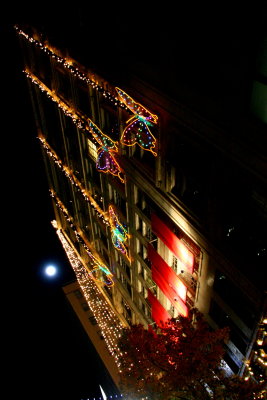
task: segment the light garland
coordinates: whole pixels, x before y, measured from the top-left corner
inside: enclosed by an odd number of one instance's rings
[[[90,203],[91,205],[96,211],[97,216],[102,219],[104,224],[109,224],[109,217],[107,213],[102,210],[89,192],[89,191],[85,189],[81,183],[70,169],[65,165],[63,163],[56,153],[51,147],[43,136],[39,133],[38,139],[40,140],[44,148],[49,156],[55,163],[64,173],[65,175],[76,188],[80,191],[84,198],[86,202]]]
[[[126,256],[126,257],[130,262],[130,257],[129,257],[127,249],[124,243],[125,243],[130,236],[127,232],[127,231],[119,221],[118,217],[115,212],[114,208],[110,205],[109,208],[109,214],[110,218],[109,220],[111,229],[112,241],[113,244],[115,248],[119,250],[120,252]]]
[[[95,77],[95,74],[88,71],[85,73],[81,71],[82,70],[73,64],[77,64],[74,60],[69,57],[65,58],[61,55],[59,50],[54,48],[35,39],[31,36],[25,32],[17,26],[14,27],[18,34],[23,37],[38,48],[49,55],[53,59],[60,64],[65,68],[74,76],[88,84],[94,89],[102,93],[104,97],[114,104],[115,106],[119,106],[125,108],[124,103],[119,100],[110,90],[106,90],[104,87],[105,82],[101,85]],[[102,79],[98,78],[99,82]]]
[[[265,382],[267,371],[267,355],[265,352],[264,346],[266,346],[267,334],[267,319],[265,315],[260,321],[255,343],[256,349],[252,353],[251,359],[245,361],[246,369],[244,374],[244,378],[247,382],[250,379],[255,380],[261,383]],[[265,399],[267,391],[265,387],[257,397],[252,397],[255,399]]]
[[[46,94],[48,98],[57,103],[58,107],[63,111],[66,116],[70,117],[75,125],[82,131],[87,133],[90,132],[95,140],[102,146],[98,151],[97,163],[96,166],[99,171],[107,173],[111,173],[113,176],[117,176],[123,184],[125,179],[121,176],[122,170],[115,158],[116,157],[109,152],[119,152],[116,143],[111,140],[107,135],[103,134],[99,128],[89,119],[83,120],[84,118],[80,115],[77,114],[75,110],[74,110],[65,103],[52,91],[32,73],[31,73],[27,68],[24,72],[29,79],[40,88],[40,90]]]
[[[115,87],[118,97],[109,90],[105,90],[106,81],[101,86],[95,78],[95,74],[87,71],[87,73],[82,72],[81,69],[73,65],[78,63],[69,57],[65,58],[61,56],[59,50],[56,49],[33,38],[17,26],[14,26],[17,32],[31,43],[49,55],[53,59],[67,69],[71,74],[90,85],[96,90],[101,92],[105,98],[112,102],[116,106],[118,106],[134,113],[134,116],[129,119],[126,123],[127,125],[122,135],[121,140],[122,143],[128,146],[138,145],[145,150],[149,150],[155,157],[157,154],[153,149],[155,148],[156,140],[148,127],[154,124],[157,124],[158,116],[153,114],[142,105],[134,101],[128,94],[118,87]],[[102,80],[99,77],[98,80]]]
[[[132,146],[138,144],[142,149],[150,151],[155,157],[158,154],[153,150],[156,145],[156,140],[148,127],[158,123],[158,116],[152,113],[139,103],[135,102],[129,95],[120,88],[116,87],[116,90],[119,96],[119,98],[134,115],[126,122],[126,126],[122,134],[121,139],[122,143],[128,146]]]
[[[53,225],[65,251],[76,276],[85,298],[96,319],[108,348],[109,352],[113,357],[118,368],[120,368],[119,358],[123,355],[118,346],[118,341],[121,336],[123,326],[119,319],[105,299],[97,286],[93,283],[94,281],[80,260],[60,229],[58,229],[56,221],[53,221]]]
[[[114,153],[118,152],[117,142],[115,142],[101,131],[99,127],[98,127],[90,120],[88,120],[89,129],[92,134],[94,138],[101,147],[98,149],[97,154],[98,155],[96,165],[97,169],[102,172],[106,173],[110,173],[115,176],[116,176],[120,179],[123,184],[125,179],[121,176],[122,170],[115,158]]]
[[[70,117],[75,125],[80,129],[84,131],[89,131],[89,130],[86,125],[87,122],[85,118],[84,121],[82,116],[77,114],[75,110],[74,110],[70,107],[64,102],[63,102],[59,96],[57,96],[55,92],[51,90],[40,80],[30,71],[26,68],[23,72],[25,73],[26,77],[32,81],[36,86],[38,86],[41,91],[46,94],[49,99],[56,103],[66,116]]]
[[[97,257],[93,253],[91,249],[89,244],[86,244],[86,240],[83,236],[82,231],[75,227],[74,219],[70,216],[68,211],[62,202],[53,190],[50,190],[50,195],[54,198],[56,206],[61,210],[64,216],[69,223],[75,234],[77,241],[82,244],[86,252],[92,261],[91,266],[92,266],[92,270],[86,267],[87,268],[87,272],[91,275],[92,279],[100,283],[102,283],[108,287],[114,286],[113,275],[107,266]],[[102,277],[104,273],[105,278]]]
[[[63,163],[45,139],[40,133],[38,138],[41,142],[43,146],[47,153],[64,173],[74,186],[75,185],[82,194],[85,200],[91,204],[97,212],[97,216],[102,218],[104,223],[110,226],[112,238],[112,242],[115,248],[124,254],[130,262],[130,257],[128,256],[128,252],[124,244],[130,236],[127,231],[122,225],[119,221],[117,216],[112,206],[109,206],[109,210],[108,214],[102,210],[92,196],[82,185],[70,169],[66,166]],[[67,218],[72,221],[67,210],[60,201],[56,195],[55,191],[51,189],[50,192],[52,197],[57,198],[57,205],[60,206],[66,217]]]

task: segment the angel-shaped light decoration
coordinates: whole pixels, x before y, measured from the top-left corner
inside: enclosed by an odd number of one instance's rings
[[[113,275],[107,267],[99,261],[95,259],[94,264],[94,266],[92,270],[88,270],[89,275],[91,276],[94,281],[98,282],[107,286],[107,287],[111,287],[114,285],[113,276]]]
[[[92,134],[94,138],[101,147],[97,150],[97,157],[96,166],[99,171],[106,173],[110,173],[115,176],[116,176],[120,179],[123,184],[125,179],[121,176],[122,170],[115,158],[114,153],[118,152],[117,142],[115,142],[101,131],[91,120],[88,120],[89,129]]]
[[[134,115],[130,119],[126,121],[126,126],[122,134],[121,139],[122,143],[128,146],[132,146],[138,144],[142,149],[150,151],[155,157],[157,154],[154,150],[156,144],[156,140],[149,128],[149,126],[153,126],[153,124],[157,124],[158,119],[157,115],[153,114],[140,104],[136,102],[126,93],[120,88],[116,87],[117,92],[120,100]]]
[[[130,236],[127,232],[127,231],[119,221],[118,217],[115,212],[114,208],[110,205],[109,208],[109,220],[111,229],[112,241],[113,244],[115,248],[116,248],[122,253],[130,260],[127,249],[124,243],[125,243]]]

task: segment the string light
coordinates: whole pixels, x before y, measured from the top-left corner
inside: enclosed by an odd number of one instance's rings
[[[78,256],[61,230],[57,226],[56,221],[53,221],[53,225],[65,251],[77,278],[77,280],[83,292],[85,298],[96,319],[108,348],[109,352],[113,357],[118,368],[120,367],[120,363],[119,359],[123,354],[118,346],[118,341],[121,336],[123,326],[118,317],[112,309],[97,286]]]
[[[103,134],[90,119],[86,118],[79,114],[65,103],[52,91],[32,73],[31,73],[27,68],[24,72],[29,79],[40,88],[40,90],[46,94],[48,98],[55,102],[58,106],[64,113],[66,115],[71,118],[73,122],[81,131],[86,133],[90,132],[95,140],[99,143],[104,140],[102,147],[98,152],[97,163],[97,169],[102,172],[110,173],[114,176],[117,176],[123,184],[125,179],[121,176],[122,170],[115,158],[114,154],[112,154],[108,151],[118,152],[118,149],[115,143],[108,136]],[[109,149],[108,144],[113,143],[114,145]],[[98,129],[99,133],[95,134]],[[101,137],[100,132],[102,135]]]
[[[85,189],[81,183],[70,169],[65,165],[63,163],[56,153],[51,147],[41,133],[39,133],[38,138],[41,142],[44,148],[49,156],[59,168],[63,171],[65,175],[70,181],[76,187],[78,191],[80,191],[86,201],[90,203],[91,205],[96,211],[99,218],[102,218],[102,220],[105,224],[109,224],[109,217],[107,213],[103,210],[99,206],[95,200],[90,192],[86,189]]]
[[[137,143],[138,145],[145,150],[149,150],[155,157],[158,154],[153,150],[156,144],[156,140],[148,127],[158,123],[158,116],[152,113],[139,103],[135,102],[129,95],[120,88],[116,87],[116,90],[119,96],[119,98],[134,115],[126,122],[126,126],[122,134],[121,139],[122,143],[128,146],[132,146]]]
[[[73,217],[71,217],[67,209],[59,198],[53,190],[49,190],[51,195],[55,201],[56,206],[61,210],[65,218],[69,223],[75,234],[77,241],[82,244],[86,252],[89,256],[91,260],[91,266],[94,268],[91,270],[86,266],[88,272],[95,281],[103,283],[107,286],[110,287],[114,285],[113,276],[109,269],[105,265],[99,258],[99,256],[95,256],[91,247],[87,240],[84,236],[83,232],[79,228],[75,227]],[[103,279],[102,273],[104,273],[105,278]]]
[[[58,166],[65,174],[72,184],[76,186],[77,188],[82,194],[86,201],[90,203],[95,209],[97,212],[97,216],[102,218],[104,223],[110,225],[112,237],[112,242],[115,248],[116,248],[125,255],[130,262],[130,257],[128,256],[128,252],[124,244],[130,236],[127,231],[119,221],[117,216],[112,206],[109,206],[109,210],[108,214],[102,210],[89,192],[85,189],[77,178],[70,169],[66,166],[62,162],[55,152],[47,142],[40,132],[38,137],[47,153]],[[61,205],[62,210],[69,219],[69,214],[66,208],[62,206],[62,202]],[[60,205],[60,202],[53,190],[50,190],[51,196],[58,199],[58,205]]]
[[[108,85],[106,81],[105,81],[99,77],[94,73],[90,71],[83,72],[81,66],[79,66],[77,62],[69,57],[67,58],[63,57],[60,51],[46,43],[45,44],[38,40],[34,38],[21,29],[16,25],[14,27],[18,34],[52,58],[55,61],[60,64],[70,72],[71,74],[92,87],[94,89],[102,93],[104,97],[115,105],[123,108],[127,108],[125,106],[112,91],[112,88],[108,90],[103,87]]]
[[[267,355],[265,352],[264,346],[266,345],[267,331],[266,320],[267,322],[266,316],[264,316],[259,324],[259,328],[256,337],[255,343],[256,349],[253,351],[249,360],[245,360],[244,363],[246,367],[244,375],[244,379],[247,381],[250,379],[255,380],[263,384],[267,371]],[[266,389],[264,389],[256,396],[254,395],[253,399],[261,399],[266,398]]]

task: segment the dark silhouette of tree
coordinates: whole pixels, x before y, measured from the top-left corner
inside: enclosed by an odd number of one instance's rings
[[[248,400],[256,398],[253,393],[260,392],[260,385],[245,381],[239,377],[225,377],[221,363],[224,353],[224,343],[228,340],[229,332],[228,327],[212,331],[200,312],[195,311],[190,318],[179,317],[178,319],[171,319],[163,326],[155,331],[151,329],[146,329],[140,324],[125,328],[119,344],[123,354],[120,359],[121,381],[121,390],[125,397],[129,399],[177,400],[190,400],[194,399],[201,400],[211,399]]]

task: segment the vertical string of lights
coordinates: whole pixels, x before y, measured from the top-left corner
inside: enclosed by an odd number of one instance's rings
[[[31,72],[27,69],[24,71],[26,75],[34,84],[38,86],[41,91],[46,94],[49,99],[56,103],[66,116],[70,117],[75,125],[83,132],[92,134],[95,141],[101,146],[98,152],[96,167],[101,172],[110,173],[120,179],[123,184],[124,180],[121,175],[123,171],[115,158],[114,152],[115,153],[119,152],[115,142],[111,140],[108,136],[103,134],[90,119],[77,114],[76,110],[75,110],[70,107],[65,103],[52,91]],[[103,135],[96,134],[96,129]]]
[[[90,203],[92,207],[96,210],[98,218],[102,218],[102,219],[105,224],[109,224],[109,217],[105,211],[101,209],[90,193],[85,189],[81,183],[70,169],[65,165],[63,163],[56,153],[47,142],[45,138],[40,134],[39,134],[38,138],[41,142],[48,155],[60,169],[64,172],[65,176],[69,179],[72,184],[76,186],[77,190],[80,191],[86,201]]]
[[[85,298],[95,317],[110,353],[113,357],[118,368],[120,367],[119,357],[123,355],[122,354],[117,344],[122,332],[123,326],[117,316],[106,301],[90,275],[67,240],[61,230],[57,228],[57,223],[53,221],[53,225],[65,251],[76,276]]]
[[[94,89],[101,92],[105,98],[112,102],[116,106],[118,105],[122,108],[126,108],[123,102],[121,102],[115,94],[111,90],[107,90],[103,87],[108,84],[101,79],[102,78],[96,77],[95,73],[90,72],[86,71],[86,73],[82,72],[81,69],[77,66],[77,62],[70,58],[71,57],[66,58],[62,57],[58,49],[53,48],[48,44],[35,39],[17,26],[16,24],[14,27],[18,34],[45,53],[68,70],[72,75],[85,82],[89,85]],[[101,86],[100,81],[103,81]]]

